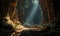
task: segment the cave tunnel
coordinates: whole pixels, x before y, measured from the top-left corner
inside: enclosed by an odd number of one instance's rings
[[[12,32],[14,31],[13,27],[11,25],[6,25],[7,23],[3,22],[3,20],[6,20],[7,21],[6,19],[3,18],[6,17],[7,15],[10,16],[11,20],[14,21],[15,18],[15,21],[18,21],[22,23],[22,25],[25,25],[25,26],[27,25],[27,26],[30,26],[31,27],[32,25],[35,25],[36,26],[36,25],[40,25],[41,24],[42,25],[43,24],[44,25],[45,24],[46,27],[45,29],[37,32],[36,31],[31,31],[30,29],[29,31],[24,31],[21,33],[21,35],[18,36],[52,36],[53,34],[54,36],[58,36],[60,34],[60,29],[59,29],[60,28],[60,5],[59,4],[60,3],[59,0],[0,0],[0,28],[1,30],[0,30],[0,34],[1,36],[8,36],[11,35]],[[50,26],[50,23],[52,26]],[[16,20],[18,18],[18,20]],[[9,13],[9,14],[6,13]],[[17,2],[17,1],[19,1]],[[53,29],[51,30],[51,29]],[[35,24],[36,24],[36,25]],[[48,25],[49,24],[49,25]],[[30,25],[31,25],[31,26]],[[49,32],[50,31],[50,32]],[[19,33],[20,34],[20,33]]]

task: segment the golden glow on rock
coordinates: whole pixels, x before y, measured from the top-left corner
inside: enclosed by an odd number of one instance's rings
[[[11,20],[10,15],[9,17],[9,12],[6,17],[3,18],[7,20],[8,21],[4,21],[8,24],[13,26],[12,27],[15,29],[15,32],[21,32],[25,30],[31,30],[35,31],[39,31],[42,30],[37,27],[33,27],[29,28],[22,25],[18,20],[18,19]],[[13,35],[15,35],[14,31],[12,34]]]

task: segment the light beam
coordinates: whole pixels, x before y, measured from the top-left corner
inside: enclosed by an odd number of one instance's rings
[[[28,24],[33,20],[35,13],[36,15],[37,8],[39,5],[39,4],[38,0],[33,0],[32,4],[33,3],[34,4],[32,8],[31,9],[30,13],[27,17],[24,23],[24,25],[30,26],[31,28],[32,24]]]

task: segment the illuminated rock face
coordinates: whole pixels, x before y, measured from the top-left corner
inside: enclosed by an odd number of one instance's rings
[[[40,29],[36,27],[33,27],[29,28],[24,26],[17,20],[12,21],[9,16],[9,13],[6,17],[5,16],[3,21],[8,25],[11,25],[15,32],[18,33],[19,32],[20,33],[25,30],[29,30],[40,31]],[[12,34],[13,36],[13,33]],[[15,34],[14,33],[14,35],[15,35]]]

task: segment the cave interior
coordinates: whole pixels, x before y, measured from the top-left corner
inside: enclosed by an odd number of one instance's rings
[[[31,27],[34,25],[36,26],[37,25],[42,25],[47,28],[40,30],[42,31],[31,31],[33,30],[26,31],[22,31],[20,35],[18,36],[59,36],[60,32],[60,7],[59,2],[60,4],[59,0],[37,0],[39,1],[35,0],[0,0],[0,27],[1,31],[0,29],[0,35],[3,36],[10,36],[11,34],[14,30],[12,26],[10,25],[6,25],[6,23],[2,22],[3,20],[7,21],[7,20],[3,18],[6,17],[8,14],[6,13],[9,13],[9,17],[10,17],[13,22],[15,18],[15,21],[18,21],[22,23],[22,25],[26,26]],[[17,3],[17,1],[18,1],[18,2]],[[33,3],[32,4],[32,2],[33,2]],[[38,5],[38,3],[39,3],[39,4]],[[15,34],[15,36],[16,36],[16,35]]]

